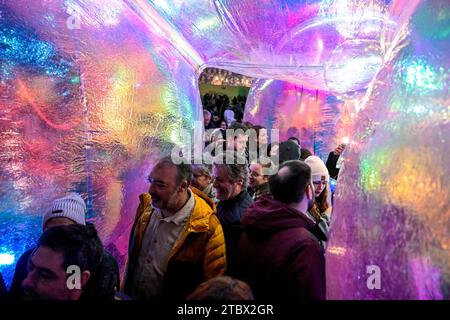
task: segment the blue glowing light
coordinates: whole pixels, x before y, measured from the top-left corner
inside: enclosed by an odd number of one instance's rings
[[[38,35],[31,30],[24,27],[22,23],[7,13],[9,12],[2,12],[3,14],[0,23],[0,77],[8,79],[13,77],[15,68],[25,68],[30,71],[43,72],[48,75],[64,78],[69,74],[73,67],[73,63],[60,56],[54,44],[50,42],[40,40]]]
[[[334,193],[336,188],[337,182],[335,179],[331,178],[329,180],[329,184],[331,192]]]
[[[0,253],[0,266],[5,265],[11,265],[13,264],[15,260],[15,256],[11,254],[7,253]]]

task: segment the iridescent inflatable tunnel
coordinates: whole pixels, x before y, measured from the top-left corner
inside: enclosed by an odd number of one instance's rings
[[[450,295],[450,162],[447,155],[450,148],[449,96],[450,4],[444,0],[380,0],[376,1],[342,0],[259,0],[81,0],[49,1],[5,0],[0,6],[0,271],[10,283],[16,261],[24,251],[34,245],[42,230],[42,215],[53,199],[69,191],[79,192],[86,200],[89,220],[95,224],[107,249],[117,258],[122,268],[127,251],[129,233],[140,194],[148,189],[146,178],[154,160],[183,142],[182,129],[192,130],[203,117],[197,78],[205,67],[221,68],[256,78],[245,109],[245,119],[280,131],[280,138],[287,138],[287,129],[294,127],[307,133],[313,129],[315,152],[324,159],[343,136],[351,137],[338,181],[327,254],[327,294],[329,299],[448,299]],[[372,282],[373,270],[379,273],[379,283]]]

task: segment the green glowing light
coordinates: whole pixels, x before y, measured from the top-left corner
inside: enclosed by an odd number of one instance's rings
[[[70,81],[71,83],[72,84],[77,85],[75,84],[80,84],[80,78],[79,76],[76,76],[72,77]]]
[[[360,167],[360,182],[365,192],[372,192],[378,190],[380,187],[382,182],[380,168],[383,168],[386,164],[388,160],[388,148],[384,148],[379,150],[374,153],[369,155],[364,159],[362,159]]]

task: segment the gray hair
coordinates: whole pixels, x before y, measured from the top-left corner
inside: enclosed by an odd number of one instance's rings
[[[193,163],[192,168],[193,173],[197,171],[201,173],[202,175],[206,176],[211,177],[211,166],[206,164],[194,164]]]
[[[221,153],[216,156],[213,161],[213,165],[222,167],[226,170],[228,178],[232,181],[236,181],[239,179],[243,179],[243,189],[246,189],[248,186],[248,180],[249,172],[247,160],[242,156],[233,151],[228,150]]]
[[[179,164],[175,164],[172,160],[170,156],[166,156],[157,161],[155,167],[161,165],[168,165],[175,166],[177,170],[177,183],[180,184],[185,180],[187,180],[189,184],[190,183],[192,179],[193,175],[191,165],[185,161]]]
[[[211,116],[211,112],[207,111],[209,110],[203,109],[203,116],[207,115]]]

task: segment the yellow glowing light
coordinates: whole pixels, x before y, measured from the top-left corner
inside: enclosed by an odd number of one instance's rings
[[[402,161],[395,161],[388,169],[389,178],[387,180],[386,189],[386,196],[390,196],[393,202],[399,205],[411,208],[418,212],[426,212],[432,215],[436,214],[435,210],[442,199],[447,199],[447,190],[441,184],[441,180],[439,179],[440,167],[439,163],[439,159],[423,156],[429,153],[425,150],[423,151],[403,148],[399,150],[393,156],[397,159],[402,159]]]
[[[344,256],[346,252],[346,248],[342,247],[338,247],[334,246],[333,247],[329,247],[327,250],[327,254],[331,254],[339,256]]]

